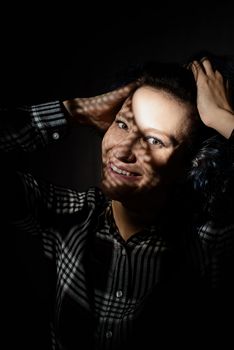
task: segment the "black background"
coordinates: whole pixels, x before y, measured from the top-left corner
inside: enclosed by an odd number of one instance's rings
[[[234,54],[234,44],[233,40],[234,28],[232,2],[188,2],[182,3],[175,1],[129,3],[130,2],[110,2],[106,4],[94,2],[61,5],[57,4],[52,10],[46,6],[22,7],[22,5],[14,5],[6,10],[2,10],[1,14],[3,21],[1,25],[1,84],[3,92],[1,98],[15,98],[20,100],[31,101],[45,100],[49,98],[82,95],[91,95],[103,91],[106,81],[114,75],[123,67],[131,63],[149,59],[172,60],[184,61],[192,54],[201,49],[206,49],[218,53]]]
[[[186,61],[189,56],[198,51],[203,49],[222,54],[234,54],[234,24],[232,2],[205,3],[189,2],[183,4],[168,1],[148,3],[140,0],[139,4],[132,3],[109,2],[108,5],[100,3],[73,4],[65,3],[61,5],[57,4],[50,10],[46,6],[34,4],[25,6],[13,4],[1,11],[1,44],[0,71],[1,103],[39,103],[58,98],[63,99],[71,97],[95,95],[104,92],[108,84],[118,73],[121,69],[133,63],[150,59],[156,59],[168,61]],[[9,232],[10,237],[9,242],[14,247],[9,250],[8,262],[12,262],[9,268],[5,265],[11,281],[6,290],[11,289],[10,298],[6,301],[11,305],[5,321],[10,333],[16,335],[19,348],[47,349],[47,303],[46,276],[41,273],[36,259],[40,253],[32,254],[33,244],[25,237],[19,237]],[[79,189],[83,189],[98,182],[100,166],[100,154],[98,147],[101,141],[100,137],[89,128],[79,127],[70,134],[68,139],[58,141],[32,157],[30,166],[35,173],[56,183]],[[8,340],[10,349],[13,338],[9,336]]]

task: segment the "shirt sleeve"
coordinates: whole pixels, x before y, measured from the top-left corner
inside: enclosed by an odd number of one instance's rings
[[[219,290],[223,290],[227,291],[234,287],[232,276],[234,272],[234,220],[233,216],[234,210],[234,179],[233,175],[234,167],[234,129],[229,139],[225,142],[226,150],[223,158],[226,158],[226,168],[223,169],[219,175],[220,179],[219,183],[226,184],[226,186],[222,186],[222,190],[218,200],[218,204],[212,219],[201,226],[198,232],[202,246],[204,250],[205,263],[210,282],[212,287]]]
[[[68,132],[68,124],[65,115],[66,112],[64,107],[60,101],[55,101],[31,106],[26,105],[18,107],[4,107],[0,108],[0,151],[5,152],[31,152],[43,147],[52,142],[57,140]]]
[[[227,286],[229,282],[233,283],[232,278],[230,279],[231,274],[228,276],[228,271],[234,273],[234,264],[229,262],[234,262],[234,223],[230,223],[222,227],[216,226],[214,222],[210,221],[201,226],[198,231],[203,250],[204,264],[205,269],[207,269],[202,272],[208,275],[212,288],[218,288],[222,287]]]
[[[1,194],[0,209],[3,216],[3,221],[15,225],[13,226],[27,231],[27,226],[29,221],[35,223],[34,232],[36,233],[37,229],[42,222],[47,223],[52,220],[51,224],[56,225],[58,222],[58,217],[62,218],[63,217],[66,222],[68,216],[81,212],[89,214],[89,212],[95,210],[96,203],[102,201],[104,197],[103,197],[98,189],[94,187],[90,187],[89,190],[80,192],[75,189],[65,187],[53,184],[41,178],[35,178],[31,173],[14,172],[0,173],[1,182],[5,184],[1,188]]]

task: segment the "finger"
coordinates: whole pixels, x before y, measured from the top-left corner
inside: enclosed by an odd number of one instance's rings
[[[223,81],[224,81],[223,75],[219,72],[221,71],[215,70],[215,76],[218,80]],[[227,81],[226,82],[227,84]]]
[[[209,76],[214,74],[215,72],[213,68],[211,63],[208,58],[204,57],[200,62],[200,63],[203,68],[205,73]]]
[[[192,62],[187,63],[183,64],[183,67],[189,70],[189,69],[193,68],[190,66],[192,66]]]
[[[200,65],[198,61],[193,61],[190,65],[190,69],[191,69],[194,76],[195,81],[197,81],[200,68]]]

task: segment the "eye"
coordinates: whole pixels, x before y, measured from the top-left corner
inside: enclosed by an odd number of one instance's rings
[[[147,137],[145,137],[144,140],[145,141],[149,144],[153,146],[158,146],[163,147],[165,146],[163,142],[159,139],[155,137],[149,136]]]
[[[127,129],[128,127],[126,123],[121,120],[117,120],[115,121],[118,127],[118,128],[123,129]]]

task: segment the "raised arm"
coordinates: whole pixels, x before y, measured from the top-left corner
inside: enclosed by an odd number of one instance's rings
[[[48,144],[49,142],[57,140],[61,134],[64,134],[67,127],[67,121],[65,117],[65,109],[60,101],[55,101],[36,105],[29,105],[2,107],[0,109],[0,152],[32,152]]]
[[[45,146],[50,142],[54,142],[65,135],[72,125],[82,124],[91,125],[104,131],[112,122],[118,109],[134,88],[134,84],[130,84],[125,86],[98,96],[86,98],[78,98],[71,100],[63,101],[55,101],[32,106],[6,107],[0,108],[0,159],[2,164],[1,181],[3,185],[1,192],[4,212],[10,212],[15,219],[24,216],[27,211],[27,207],[33,207],[33,201],[37,202],[42,201],[46,204],[51,205],[52,211],[68,210],[69,212],[78,210],[83,204],[84,200],[80,200],[81,195],[72,191],[65,191],[65,189],[41,182],[29,177],[30,181],[23,177],[19,177],[16,172],[18,169],[18,161],[14,162],[15,154],[17,159],[19,153],[29,153]],[[28,202],[28,198],[32,199],[31,203]],[[9,152],[13,157],[9,157]]]
[[[78,124],[91,125],[105,132],[114,119],[116,113],[124,101],[135,88],[134,82],[127,85],[97,96],[83,98],[79,98],[63,101],[55,101],[34,105],[25,105],[13,107],[0,107],[0,152],[7,152],[11,151],[22,152],[31,152],[48,144],[57,140],[65,135],[70,127]]]
[[[196,180],[197,185],[199,183],[202,200],[200,207],[201,209],[201,215],[208,218],[203,227],[200,228],[198,233],[203,246],[209,256],[209,265],[207,271],[210,275],[211,286],[220,292],[225,292],[225,298],[220,300],[220,294],[215,302],[222,306],[231,301],[233,306],[233,281],[232,277],[233,273],[234,251],[234,222],[233,218],[234,206],[234,185],[233,181],[234,177],[234,114],[228,88],[228,82],[226,83],[222,75],[218,70],[214,70],[210,61],[206,57],[200,61],[195,61],[190,65],[197,85],[197,105],[201,120],[206,126],[215,130],[227,140],[223,139],[221,143],[215,138],[209,139],[197,158],[197,163],[194,174],[199,174]],[[208,213],[207,217],[203,213]]]
[[[113,121],[116,114],[127,97],[134,91],[137,86],[137,82],[133,82],[103,94],[91,97],[83,98],[78,98],[62,101],[70,117],[70,121],[73,123],[77,123],[94,126],[101,130],[105,132],[109,127]]]

